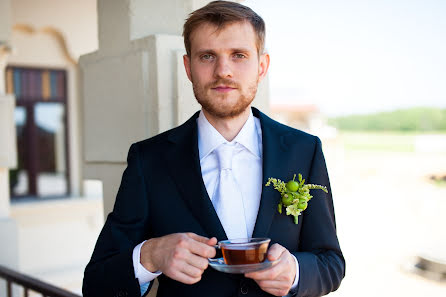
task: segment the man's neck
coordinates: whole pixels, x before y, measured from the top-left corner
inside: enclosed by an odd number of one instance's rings
[[[224,118],[224,119],[216,117],[212,115],[203,109],[203,112],[206,118],[213,127],[229,142],[233,140],[238,134],[241,130],[248,119],[251,111],[251,107],[250,106],[239,115],[235,117],[229,118]]]

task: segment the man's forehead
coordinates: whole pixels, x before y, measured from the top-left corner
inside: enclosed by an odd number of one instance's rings
[[[194,51],[199,47],[211,47],[218,43],[219,48],[223,41],[226,47],[249,48],[253,47],[253,50],[256,50],[256,37],[254,29],[250,23],[242,21],[243,22],[233,22],[224,24],[220,27],[214,24],[207,22],[202,24],[195,29],[190,36],[191,47]]]

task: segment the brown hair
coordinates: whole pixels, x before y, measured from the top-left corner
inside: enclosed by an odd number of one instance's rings
[[[190,39],[191,35],[196,28],[205,23],[209,23],[217,26],[217,31],[222,30],[227,24],[238,22],[249,22],[252,26],[257,36],[257,40],[256,44],[259,56],[262,52],[263,54],[265,39],[265,24],[262,18],[250,8],[235,2],[225,1],[214,1],[209,3],[205,6],[189,14],[189,16],[183,27],[183,32],[184,42],[187,54],[190,56],[191,52],[191,43]]]

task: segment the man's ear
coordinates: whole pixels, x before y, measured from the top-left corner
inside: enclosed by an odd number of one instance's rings
[[[270,57],[268,53],[263,53],[259,58],[259,82],[262,81],[267,74],[269,67],[270,61]]]
[[[186,73],[190,81],[192,82],[191,76],[191,72],[190,57],[187,55],[183,55],[183,61]]]

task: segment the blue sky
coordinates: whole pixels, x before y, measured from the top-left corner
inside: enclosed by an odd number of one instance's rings
[[[329,116],[390,110],[415,106],[433,106],[446,107],[446,1],[442,0],[336,0],[294,0],[269,1],[265,0],[247,0],[242,3],[251,7],[264,18],[267,26],[267,49],[271,56],[270,81],[272,103],[317,104],[322,111]]]

